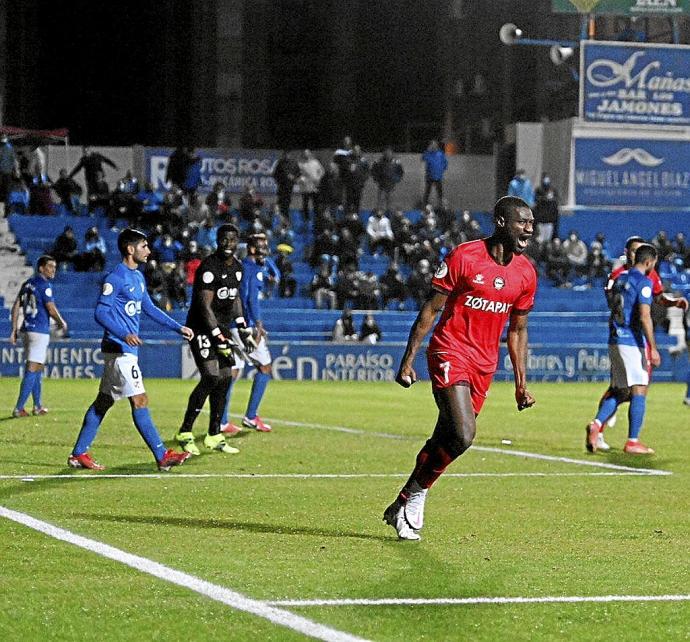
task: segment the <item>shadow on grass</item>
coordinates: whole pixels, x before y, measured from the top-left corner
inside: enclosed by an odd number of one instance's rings
[[[669,459],[660,459],[655,456],[627,454],[621,450],[612,450],[603,456],[602,459],[605,463],[624,466],[641,470],[667,470],[673,460]]]
[[[375,535],[362,532],[281,524],[277,524],[220,519],[211,519],[184,517],[172,517],[168,515],[153,516],[135,515],[122,515],[87,513],[72,513],[71,517],[100,521],[107,521],[126,524],[138,524],[163,525],[176,527],[214,529],[241,531],[256,534],[265,534],[349,538],[380,541],[393,541],[390,535]]]

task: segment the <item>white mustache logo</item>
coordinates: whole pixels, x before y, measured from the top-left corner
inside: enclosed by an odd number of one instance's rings
[[[664,162],[665,158],[658,158],[641,148],[622,148],[617,152],[607,157],[602,157],[603,162],[609,165],[620,166],[625,164],[633,160],[646,167],[656,167]]]

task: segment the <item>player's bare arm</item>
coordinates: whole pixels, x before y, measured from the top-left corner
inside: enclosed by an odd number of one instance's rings
[[[664,292],[655,297],[655,302],[660,305],[667,308],[673,307],[677,307],[683,310],[688,310],[689,305],[688,301],[685,297],[679,296],[674,296],[668,293]]]
[[[537,402],[527,389],[526,372],[526,366],[528,350],[528,334],[527,327],[528,311],[517,311],[511,314],[507,338],[508,351],[513,365],[515,384],[515,394],[518,410],[521,411],[534,405]]]
[[[444,309],[448,296],[446,292],[434,291],[432,295],[424,304],[420,310],[411,328],[406,347],[396,379],[397,384],[407,388],[417,381],[417,375],[413,367],[415,357],[424,338],[432,328],[438,314]]]
[[[643,332],[650,349],[650,362],[654,367],[658,367],[661,363],[661,359],[656,346],[651,315],[651,305],[641,303],[639,306],[640,321]]]
[[[48,302],[45,307],[50,317],[54,319],[59,327],[66,332],[68,328],[66,323],[64,319],[59,312],[56,306],[53,302]]]
[[[201,314],[209,332],[218,327],[218,321],[212,309],[212,304],[214,296],[214,292],[210,290],[201,290],[200,295],[202,305],[200,307]]]
[[[19,328],[19,314],[21,303],[19,296],[15,299],[11,312],[11,331],[10,335],[9,340],[12,345],[16,344]]]

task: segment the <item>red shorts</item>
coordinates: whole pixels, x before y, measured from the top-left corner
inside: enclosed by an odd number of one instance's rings
[[[475,414],[479,414],[488,393],[494,373],[487,373],[479,372],[463,361],[456,354],[449,352],[427,352],[428,369],[433,389],[441,389],[464,383],[469,385],[472,403]]]

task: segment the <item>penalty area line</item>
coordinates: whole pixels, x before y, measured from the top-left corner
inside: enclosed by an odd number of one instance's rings
[[[555,596],[533,597],[486,597],[464,598],[402,598],[356,599],[286,600],[267,601],[266,603],[274,606],[287,607],[371,606],[413,606],[420,605],[424,606],[465,605],[484,605],[572,603],[605,603],[628,602],[679,602],[690,601],[690,595],[616,595],[594,596]]]
[[[0,516],[56,539],[95,553],[100,556],[120,563],[144,573],[190,590],[235,609],[260,617],[272,623],[320,640],[331,642],[361,642],[363,639],[318,623],[262,601],[252,599],[230,589],[214,584],[143,557],[129,553],[101,542],[81,536],[25,514],[0,506]]]
[[[612,470],[627,471],[650,476],[656,475],[660,476],[673,475],[671,471],[652,469],[643,469],[604,462],[562,457],[509,449],[471,445],[470,450],[520,457],[577,465],[602,468]],[[415,436],[397,435],[392,433],[367,431],[362,429],[323,424],[283,420],[279,418],[266,418],[267,421],[290,426],[368,436],[399,440],[418,440],[419,438]],[[240,417],[241,415],[232,414],[233,417]]]
[[[365,479],[392,478],[409,478],[409,473],[270,473],[260,474],[242,473],[91,473],[82,473],[54,474],[28,474],[0,475],[0,481],[7,480],[17,480],[27,482],[56,479],[67,480],[126,479],[163,479],[167,481],[177,479],[207,479],[221,478],[244,479]],[[560,477],[650,476],[644,469],[635,471],[587,472],[488,472],[466,473],[445,473],[443,478],[503,478],[530,477],[537,478]]]

